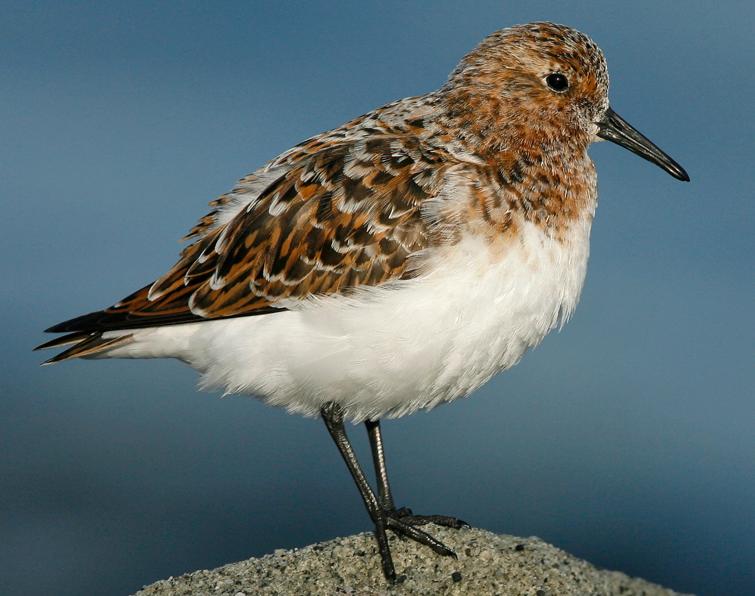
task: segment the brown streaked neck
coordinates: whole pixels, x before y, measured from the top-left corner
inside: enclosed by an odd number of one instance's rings
[[[448,86],[441,89],[438,94],[442,108],[437,118],[438,124],[452,134],[467,151],[479,156],[490,164],[499,163],[504,166],[514,157],[519,157],[532,164],[558,164],[560,168],[586,159],[586,151],[591,141],[590,135],[564,118],[562,122],[555,122],[535,103],[530,105],[516,97],[500,98],[494,93],[481,94],[478,87]]]
[[[462,150],[478,157],[486,163],[492,178],[513,212],[518,213],[527,221],[532,222],[553,237],[562,238],[572,222],[592,215],[595,207],[596,187],[595,169],[586,151],[590,141],[586,132],[576,129],[563,130],[538,117],[537,108],[520,109],[515,101],[513,106],[493,96],[469,93],[463,86],[444,90],[443,97],[446,109],[439,111],[438,125],[452,135]]]

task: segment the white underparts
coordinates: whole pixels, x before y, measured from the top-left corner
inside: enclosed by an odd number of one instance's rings
[[[465,396],[496,374],[516,364],[528,348],[536,346],[550,330],[569,319],[578,301],[586,272],[591,216],[573,223],[564,241],[555,241],[534,225],[524,222],[510,242],[494,251],[479,238],[469,238],[426,261],[421,277],[362,290],[348,297],[312,299],[298,304],[293,311],[132,331],[135,342],[102,355],[106,357],[172,357],[182,359],[201,373],[201,386],[254,395],[269,403],[303,415],[316,415],[323,404],[331,400],[342,404],[348,418],[357,421],[371,418],[399,416]]]

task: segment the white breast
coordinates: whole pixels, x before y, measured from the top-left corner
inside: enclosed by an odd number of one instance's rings
[[[589,248],[590,217],[573,224],[565,242],[553,240],[532,224],[522,224],[519,237],[510,241],[503,250],[492,251],[480,239],[470,238],[432,260],[425,276],[359,292],[356,296],[311,300],[298,309],[274,314],[140,330],[135,342],[108,355],[116,357],[179,357],[202,373],[202,386],[255,395],[270,403],[304,415],[316,415],[326,401],[340,402],[350,420],[400,416],[469,394],[497,372],[515,365],[527,349],[536,346],[551,329],[568,319],[577,303],[584,279]]]

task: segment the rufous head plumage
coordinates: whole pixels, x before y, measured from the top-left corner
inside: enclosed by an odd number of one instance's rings
[[[535,22],[496,31],[487,37],[460,62],[441,91],[449,116],[448,124],[456,128],[460,137],[488,158],[505,151],[538,153],[547,160],[547,153],[557,152],[562,157],[583,154],[590,143],[602,138],[615,142],[660,166],[677,178],[687,181],[686,171],[611,110],[608,99],[609,80],[606,62],[602,51],[588,36],[572,28],[547,22]]]

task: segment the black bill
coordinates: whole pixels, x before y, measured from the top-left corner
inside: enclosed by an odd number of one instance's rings
[[[643,158],[659,166],[675,178],[684,181],[690,181],[689,177],[685,170],[674,160],[628,123],[609,107],[603,118],[597,123],[599,128],[598,136],[622,146]]]

